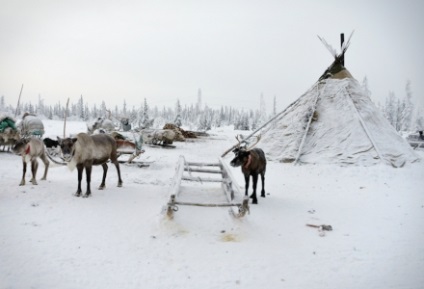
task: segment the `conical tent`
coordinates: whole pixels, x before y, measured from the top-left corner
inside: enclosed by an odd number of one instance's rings
[[[262,138],[260,144],[266,153],[268,159],[284,162],[305,163],[324,163],[372,165],[383,161],[396,167],[402,167],[405,163],[414,162],[419,159],[407,142],[400,136],[366,94],[360,85],[343,65],[344,54],[347,48],[347,44],[339,55],[335,55],[335,61],[309,90],[283,111],[278,114],[275,119],[261,130]]]

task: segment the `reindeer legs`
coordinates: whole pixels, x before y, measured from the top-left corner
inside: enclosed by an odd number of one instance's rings
[[[86,179],[87,187],[86,194],[82,197],[89,197],[91,194],[91,187],[90,189],[91,178],[92,166],[90,162],[89,164],[85,164],[86,175]]]
[[[249,186],[250,176],[246,174],[245,176],[244,174],[245,178],[245,196],[249,195],[248,194],[248,190]]]
[[[19,185],[21,186],[25,185],[25,177],[27,164],[24,158],[23,159],[23,174],[22,179]]]
[[[256,204],[258,203],[256,193],[258,177],[258,174],[252,174],[253,184],[252,183],[253,188],[253,192],[251,196],[249,197],[252,198],[252,204]]]
[[[91,194],[91,187],[90,189],[91,177],[92,165],[90,164],[84,163],[86,164],[82,163],[76,165],[78,172],[78,186],[77,191],[75,194],[75,196],[79,197],[80,196],[82,192],[81,185],[82,177],[84,169],[85,167],[86,175],[86,185],[87,183],[86,191],[85,195],[82,196],[85,197],[85,198],[90,196]]]
[[[117,171],[118,177],[118,183],[117,187],[122,187],[122,184],[123,182],[121,178],[121,175],[119,163],[116,159],[115,161],[112,162],[116,165],[115,166]]]
[[[77,167],[78,175],[78,182],[77,193],[76,191],[75,196],[79,197],[80,196],[82,191],[81,188],[81,183],[83,171],[84,167],[83,164],[77,164],[76,167]]]
[[[97,189],[102,190],[105,188],[105,182],[108,169],[108,165],[105,163],[102,164],[103,169],[103,173],[102,182],[99,187],[99,188]]]
[[[32,177],[30,181],[33,185],[37,185],[38,184],[36,180],[36,175],[38,167],[38,163],[37,159],[33,159],[32,161],[31,159],[31,167]]]
[[[265,173],[261,173],[261,182],[262,184],[261,197],[265,198]]]
[[[45,168],[43,178],[42,176],[41,180],[46,180],[48,170],[49,166],[49,162],[46,156],[47,155],[43,155],[39,158],[41,158],[44,164]]]
[[[118,176],[118,182],[117,187],[122,187],[122,184],[123,182],[121,178],[121,175],[119,163],[117,159],[117,155],[116,154],[112,154],[110,158],[111,162],[115,165]],[[135,156],[134,157],[130,159],[132,161]],[[138,154],[137,155],[138,157]]]

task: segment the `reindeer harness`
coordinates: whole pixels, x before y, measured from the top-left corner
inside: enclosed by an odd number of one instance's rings
[[[30,146],[28,143],[28,146],[25,150],[25,155],[29,155],[30,153]]]

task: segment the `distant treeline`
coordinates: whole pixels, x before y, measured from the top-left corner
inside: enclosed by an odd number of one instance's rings
[[[110,119],[118,123],[124,118],[128,119],[133,128],[146,128],[151,127],[158,128],[162,127],[165,123],[173,123],[179,126],[187,127],[191,129],[208,130],[214,127],[233,125],[235,129],[246,130],[256,129],[258,125],[266,120],[274,114],[266,114],[263,96],[261,95],[259,109],[253,110],[239,109],[227,106],[223,106],[218,109],[214,109],[202,104],[200,97],[197,103],[183,106],[178,99],[173,107],[165,107],[159,108],[156,106],[151,108],[146,99],[138,108],[134,106],[129,108],[124,99],[122,107],[116,106],[112,108],[108,107],[104,100],[98,107],[97,103],[90,108],[84,100],[82,95],[75,104],[70,102],[67,109],[66,104],[59,102],[54,105],[47,105],[39,98],[38,104],[28,103],[22,103],[17,109],[11,105],[7,105],[3,95],[0,99],[0,112],[19,117],[26,112],[49,119],[62,120],[66,117],[71,120],[76,120],[89,121],[100,117]],[[273,112],[277,110],[274,107]]]
[[[159,108],[155,105],[152,109],[145,98],[143,104],[138,107],[127,107],[125,99],[121,107],[116,106],[111,108],[103,100],[100,105],[88,106],[81,95],[76,103],[70,103],[67,109],[65,103],[58,102],[54,105],[48,105],[39,97],[38,103],[22,103],[17,109],[11,105],[6,105],[5,96],[0,97],[0,112],[20,116],[26,112],[52,119],[62,120],[65,116],[69,119],[88,121],[101,117],[110,119],[118,123],[126,117],[133,128],[163,127],[164,123],[171,123],[192,129],[203,130],[208,130],[214,127],[229,126],[233,125],[236,130],[254,130],[277,113],[276,102],[276,97],[274,96],[272,113],[267,113],[263,95],[260,96],[258,110],[249,110],[223,106],[217,110],[202,104],[200,91],[196,103],[183,106],[178,99],[173,107],[165,107]],[[407,81],[404,98],[397,98],[393,92],[389,92],[384,104],[377,103],[377,106],[397,131],[415,131],[424,129],[424,110],[414,104],[410,81]],[[371,99],[371,93],[368,88],[368,82],[365,76],[362,85],[364,92]]]

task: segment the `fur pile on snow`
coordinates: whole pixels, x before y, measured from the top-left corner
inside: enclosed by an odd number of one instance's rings
[[[328,163],[345,165],[352,164],[368,166],[383,161],[396,167],[402,167],[405,163],[417,161],[419,158],[404,139],[397,133],[370,99],[363,91],[360,85],[354,78],[349,77],[342,79],[336,79],[330,78],[317,82],[313,87],[277,116],[277,118],[262,130],[262,139],[260,145],[265,151],[268,159],[284,162],[292,162],[316,164],[323,164]]]

